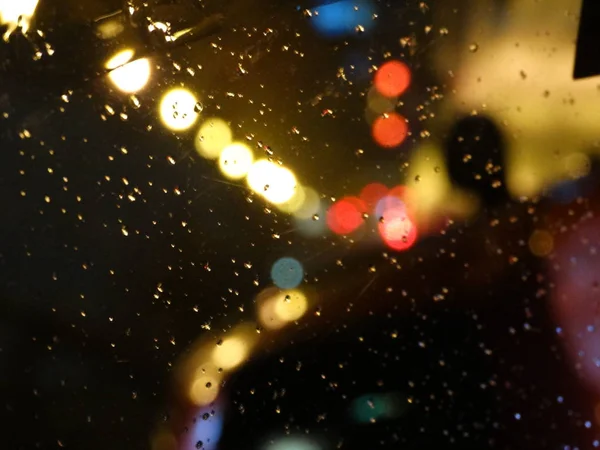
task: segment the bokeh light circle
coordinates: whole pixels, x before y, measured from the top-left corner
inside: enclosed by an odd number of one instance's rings
[[[199,406],[206,405],[215,401],[219,393],[219,386],[221,381],[221,377],[215,374],[199,374],[191,384],[189,392],[190,399],[194,404]]]
[[[364,187],[361,191],[359,196],[369,210],[374,209],[378,202],[384,197],[388,194],[389,190],[386,186],[380,183],[370,183]]]
[[[233,135],[229,125],[223,120],[219,118],[211,118],[202,123],[196,137],[196,149],[202,157],[213,160],[218,158],[223,150],[232,143]]]
[[[373,138],[378,145],[385,148],[393,148],[399,146],[406,138],[408,134],[408,125],[404,117],[396,113],[388,113],[390,114],[385,114],[375,119],[372,125],[372,134]]]
[[[300,285],[304,276],[304,270],[302,264],[294,258],[290,257],[284,257],[277,260],[273,265],[271,269],[271,277],[274,284],[281,289],[294,289]]]
[[[294,196],[297,186],[297,182],[293,173],[289,170],[265,159],[254,162],[248,173],[247,180],[248,186],[256,193],[260,195],[268,201],[275,204],[281,204],[287,202]]]
[[[108,76],[110,80],[115,86],[120,91],[131,94],[141,91],[147,84],[150,78],[151,70],[150,63],[147,58],[142,58],[118,67],[111,71]]]
[[[135,53],[132,49],[124,49],[113,55],[105,64],[105,69],[112,70],[124,65],[129,62],[130,62],[133,57]]]
[[[219,345],[216,346],[212,354],[213,361],[216,366],[225,370],[230,370],[241,364],[247,357],[249,352],[248,346],[241,337],[232,337],[226,339]]]
[[[188,129],[197,121],[198,114],[195,110],[197,102],[196,97],[189,90],[182,88],[178,88],[170,91],[164,95],[160,103],[160,116],[164,125],[171,130],[176,131],[183,131]]]
[[[346,235],[356,231],[364,222],[363,214],[367,213],[367,207],[358,197],[346,197],[332,204],[327,213],[327,224],[332,232],[339,235]]]
[[[297,290],[292,290],[290,291],[284,291],[276,297],[274,305],[274,312],[278,319],[286,322],[290,322],[298,320],[304,315],[308,308],[308,303],[306,298],[303,293]]]
[[[376,207],[376,214],[378,218],[378,230],[381,237],[385,244],[390,248],[398,251],[402,251],[411,247],[415,242],[417,238],[417,226],[409,213],[409,209],[404,201],[396,195],[388,195],[380,200]]]
[[[397,97],[404,93],[409,86],[411,81],[411,72],[407,65],[400,61],[394,60],[384,63],[377,71],[374,78],[374,83],[375,87],[380,94],[386,97]]]
[[[224,148],[219,157],[219,167],[224,176],[231,179],[241,179],[247,174],[252,164],[254,157],[251,149],[243,143],[234,143]]]
[[[317,214],[318,214],[321,209],[321,201],[318,193],[313,189],[309,187],[303,187],[304,194],[304,198],[301,206],[294,212],[294,216],[298,219],[310,219]]]

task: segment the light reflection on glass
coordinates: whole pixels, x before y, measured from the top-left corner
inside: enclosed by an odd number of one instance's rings
[[[195,140],[196,149],[202,157],[213,160],[219,158],[222,151],[232,143],[233,135],[229,125],[223,120],[219,118],[211,118],[202,123]]]
[[[252,164],[254,157],[251,149],[243,143],[234,143],[224,148],[219,157],[219,167],[224,176],[231,179],[242,179],[248,172]]]
[[[183,131],[189,129],[196,121],[198,117],[196,110],[197,99],[189,90],[182,88],[178,88],[170,91],[164,95],[160,103],[160,117],[164,125],[171,130],[176,131]]]
[[[259,294],[257,298],[258,314],[259,321],[263,327],[272,330],[277,330],[289,323],[300,319],[306,312],[308,308],[308,301],[305,295],[299,290],[289,290],[283,291],[272,287],[266,289]]]
[[[142,58],[116,68],[109,73],[109,78],[115,86],[118,89],[123,92],[132,94],[141,91],[147,84],[149,80],[151,72],[150,63],[147,58]]]
[[[411,73],[409,68],[401,61],[392,60],[385,63],[377,70],[374,79],[374,86],[378,93],[385,97],[392,98],[397,97],[404,93],[410,84],[411,78]]]
[[[213,362],[220,368],[226,370],[230,370],[241,364],[247,357],[249,352],[249,344],[240,336],[233,336],[222,341],[223,342],[216,346],[212,354]]]
[[[290,200],[294,195],[296,190],[297,184],[296,178],[290,170],[264,159],[258,161],[253,164],[248,173],[247,179],[248,185],[253,191],[264,198],[268,201],[275,204],[281,204]]]
[[[366,206],[358,197],[346,197],[332,204],[327,213],[327,224],[333,233],[340,235],[347,235],[352,233],[358,229],[364,222],[364,218],[368,211]]]
[[[129,62],[130,62],[133,57],[135,53],[132,49],[125,49],[120,51],[111,57],[105,64],[105,69],[112,70],[124,65]]]
[[[218,372],[214,370],[203,372],[200,369],[198,374],[191,384],[189,391],[189,397],[193,404],[200,406],[212,403],[219,396],[219,389],[222,378]]]
[[[372,135],[375,142],[380,146],[384,148],[393,148],[398,146],[404,142],[408,134],[408,125],[405,118],[399,114],[393,112],[391,113],[380,116],[373,121],[372,128]]]
[[[271,268],[271,278],[276,286],[282,289],[294,289],[300,285],[304,276],[304,270],[302,264],[294,258],[288,257],[284,257],[276,261]]]

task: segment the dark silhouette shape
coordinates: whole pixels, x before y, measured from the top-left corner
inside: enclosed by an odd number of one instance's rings
[[[510,198],[506,185],[505,174],[505,147],[504,140],[497,126],[489,118],[478,116],[469,116],[458,121],[449,134],[446,146],[445,158],[449,175],[453,183],[459,187],[477,194],[482,201],[485,207],[494,207],[508,202]]]

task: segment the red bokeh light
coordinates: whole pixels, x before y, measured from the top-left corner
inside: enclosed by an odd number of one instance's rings
[[[378,202],[376,214],[377,213],[379,217],[378,231],[385,244],[392,249],[399,251],[407,250],[416,242],[418,235],[418,228],[416,222],[413,217],[414,209],[414,205],[410,199],[410,190],[405,186],[399,185],[389,190],[388,194]]]
[[[416,241],[417,237],[417,227],[413,220],[410,218],[406,208],[396,206],[388,209],[384,213],[378,227],[380,235],[387,246],[395,250],[400,251],[406,250],[412,246]]]
[[[363,188],[360,194],[360,198],[371,211],[374,208],[378,202],[380,200],[388,194],[389,189],[384,185],[380,183],[370,183]]]
[[[363,214],[367,212],[367,208],[363,201],[356,197],[346,197],[334,203],[328,210],[326,219],[328,227],[335,233],[341,235],[346,235],[352,233],[362,225],[364,221]]]
[[[384,63],[377,71],[374,78],[374,84],[377,91],[382,95],[386,97],[396,97],[401,95],[409,87],[411,80],[411,72],[407,65],[399,61],[394,60]]]
[[[372,123],[372,135],[376,143],[381,147],[390,148],[397,147],[405,140],[408,133],[408,125],[404,117],[396,113],[390,113],[379,117]]]

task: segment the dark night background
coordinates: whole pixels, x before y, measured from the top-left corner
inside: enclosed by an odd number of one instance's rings
[[[94,40],[90,19],[122,7],[119,1],[40,1],[39,19],[56,51],[55,58],[35,64],[14,41],[0,44],[4,65],[0,67],[0,206],[4,213],[0,222],[0,388],[3,431],[1,449],[160,449],[152,438],[155,429],[170,426],[175,434],[187,432],[176,419],[180,406],[171,377],[180,358],[197,339],[216,340],[235,324],[253,319],[255,297],[269,282],[269,266],[282,254],[305,261],[305,282],[318,292],[319,303],[312,305],[305,319],[278,335],[226,382],[222,448],[259,448],[271,433],[312,433],[332,448],[461,448],[542,449],[591,448],[597,434],[591,393],[572,372],[540,290],[550,290],[545,262],[531,255],[525,243],[554,206],[549,202],[518,204],[507,197],[484,208],[479,218],[424,239],[407,252],[397,253],[328,235],[310,239],[301,235],[292,219],[263,203],[242,184],[224,182],[216,166],[193,151],[193,132],[173,133],[162,127],[155,106],[166,88],[183,83],[199,95],[205,116],[226,117],[238,138],[246,137],[256,153],[269,149],[326,198],[343,195],[370,181],[398,184],[427,124],[421,123],[417,106],[430,101],[432,85],[445,86],[426,51],[437,46],[437,35],[423,32],[424,25],[436,24],[436,2],[376,2],[379,18],[373,32],[337,39],[319,36],[302,10],[320,2],[203,2],[204,13],[224,13],[228,22],[221,31],[179,48],[165,50],[146,48],[155,67],[151,86],[138,95],[141,107],[111,87],[101,69],[110,45]],[[372,83],[369,66],[382,64],[388,51],[409,63],[414,80],[399,109],[410,122],[412,134],[397,153],[375,148],[364,118],[364,94]],[[460,138],[447,131],[438,139],[455,152],[489,155],[492,148],[503,149],[502,136],[485,124],[457,116]],[[356,425],[348,413],[350,403],[362,394],[395,392],[404,405],[393,419]],[[238,74],[236,56],[244,52],[255,55],[246,76]],[[417,36],[420,50],[412,52],[397,43],[403,35]],[[173,66],[204,67],[193,76]],[[460,34],[460,18],[446,25]],[[469,14],[466,1],[452,3]],[[277,30],[268,40],[259,30]],[[337,76],[339,67],[346,67],[346,79]]]

